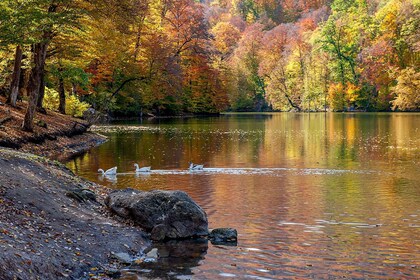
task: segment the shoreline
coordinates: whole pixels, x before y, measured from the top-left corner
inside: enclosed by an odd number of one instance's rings
[[[111,190],[76,176],[61,163],[42,157],[7,148],[0,147],[0,256],[0,279],[90,279],[96,277],[110,280],[112,275],[118,272],[122,265],[112,257],[119,253],[134,255],[141,254],[150,244],[150,237],[140,229],[112,215],[104,203],[104,199]],[[80,192],[86,193],[90,199],[79,199]]]
[[[142,254],[151,242],[147,233],[112,214],[105,205],[104,200],[112,190],[79,177],[60,163],[107,141],[105,136],[88,131],[89,124],[83,120],[49,111],[45,114],[37,113],[35,131],[31,133],[22,131],[21,126],[25,109],[23,104],[16,108],[6,105],[0,105],[0,119],[7,120],[0,124],[0,256],[0,279],[96,279],[111,279],[117,275],[123,263],[115,259],[115,254],[126,254],[133,255]]]
[[[64,162],[74,157],[82,154],[93,148],[102,144],[107,141],[107,137],[98,133],[88,131],[82,134],[76,135],[69,137],[66,136],[58,137],[54,140],[49,139],[45,139],[42,143],[38,144],[32,143],[26,143],[21,146],[18,150],[23,152],[32,153],[37,155],[46,157],[52,160],[57,160],[61,162]]]

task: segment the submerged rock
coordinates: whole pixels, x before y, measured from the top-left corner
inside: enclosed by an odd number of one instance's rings
[[[179,191],[166,191],[156,190],[148,192],[144,192],[130,189],[111,192],[105,202],[107,206],[119,216],[133,220],[138,225],[151,234],[152,240],[179,239],[197,236],[206,236],[208,233],[208,225],[207,216],[203,209],[194,202],[185,192]]]
[[[210,232],[208,237],[213,244],[230,245],[236,245],[237,241],[237,230],[232,228],[216,228],[218,229],[214,229]]]

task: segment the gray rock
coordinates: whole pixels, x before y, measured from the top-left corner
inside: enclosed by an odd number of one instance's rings
[[[133,260],[131,256],[127,253],[112,253],[111,257],[119,261],[120,263],[125,264],[131,264]]]
[[[194,202],[185,192],[179,191],[166,191],[156,190],[148,192],[144,192],[130,189],[119,191],[115,191],[109,194],[105,202],[107,206],[119,216],[132,220],[146,231],[151,233],[151,238],[154,240],[179,239],[197,236],[206,236],[208,233],[208,225],[207,216],[203,209]]]
[[[159,256],[158,254],[158,250],[157,248],[153,248],[153,249],[149,251],[146,255],[146,257],[151,258],[155,258],[156,260]]]
[[[94,192],[88,189],[74,189],[67,192],[66,191],[66,196],[67,196],[76,200],[80,202],[89,201],[97,202],[96,196]]]
[[[218,229],[213,229],[209,234],[209,238],[212,243],[220,244],[227,243],[236,243],[237,241],[237,230],[232,228],[216,228]]]

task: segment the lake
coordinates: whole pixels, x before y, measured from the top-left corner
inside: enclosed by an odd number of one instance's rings
[[[205,242],[174,242],[164,245],[154,245],[163,252],[172,252],[170,258],[162,258],[156,263],[148,263],[124,274],[124,278],[213,279],[235,278],[244,279],[300,279],[304,278],[327,279],[347,278],[356,279],[420,279],[420,113],[274,113],[270,114],[225,114],[218,117],[154,119],[136,123],[119,123],[98,128],[110,138],[108,142],[68,162],[67,166],[77,174],[87,179],[115,189],[131,187],[142,190],[164,189],[185,191],[208,213],[209,228],[232,227],[238,230],[238,246],[215,245]],[[117,165],[119,174],[114,178],[98,177],[97,168],[106,169]],[[133,163],[152,167],[151,175],[135,175]],[[189,161],[205,164],[203,172],[187,171]]]

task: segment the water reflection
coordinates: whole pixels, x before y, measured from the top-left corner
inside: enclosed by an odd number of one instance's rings
[[[110,175],[106,174],[104,175],[100,174],[99,176],[98,174],[98,178],[99,182],[104,183],[109,183],[116,184],[117,182],[117,174]]]
[[[226,277],[271,279],[318,278],[333,278],[418,279],[420,263],[420,207],[420,114],[280,114],[267,115],[229,115],[216,118],[161,120],[151,123],[143,123],[141,131],[128,128],[121,132],[108,133],[110,141],[66,164],[79,175],[113,188],[131,187],[146,190],[161,189],[186,191],[207,213],[211,228],[232,227],[237,229],[239,236],[238,247],[208,245],[207,255],[194,266],[189,266],[189,270],[200,279],[212,279]],[[117,181],[99,180],[95,171],[101,166],[118,166]],[[152,166],[151,174],[136,176],[132,167],[136,161],[142,166]],[[188,172],[189,161],[205,163],[204,171]]]
[[[154,261],[145,261],[137,265],[132,266],[129,270],[124,272],[122,275],[123,278],[133,273],[139,276],[143,279],[190,279],[193,274],[192,268],[199,266],[201,261],[204,259],[208,249],[208,243],[207,239],[196,239],[192,240],[170,241],[162,243],[154,243],[151,248],[146,249],[145,254],[152,250],[157,250],[157,259]]]

